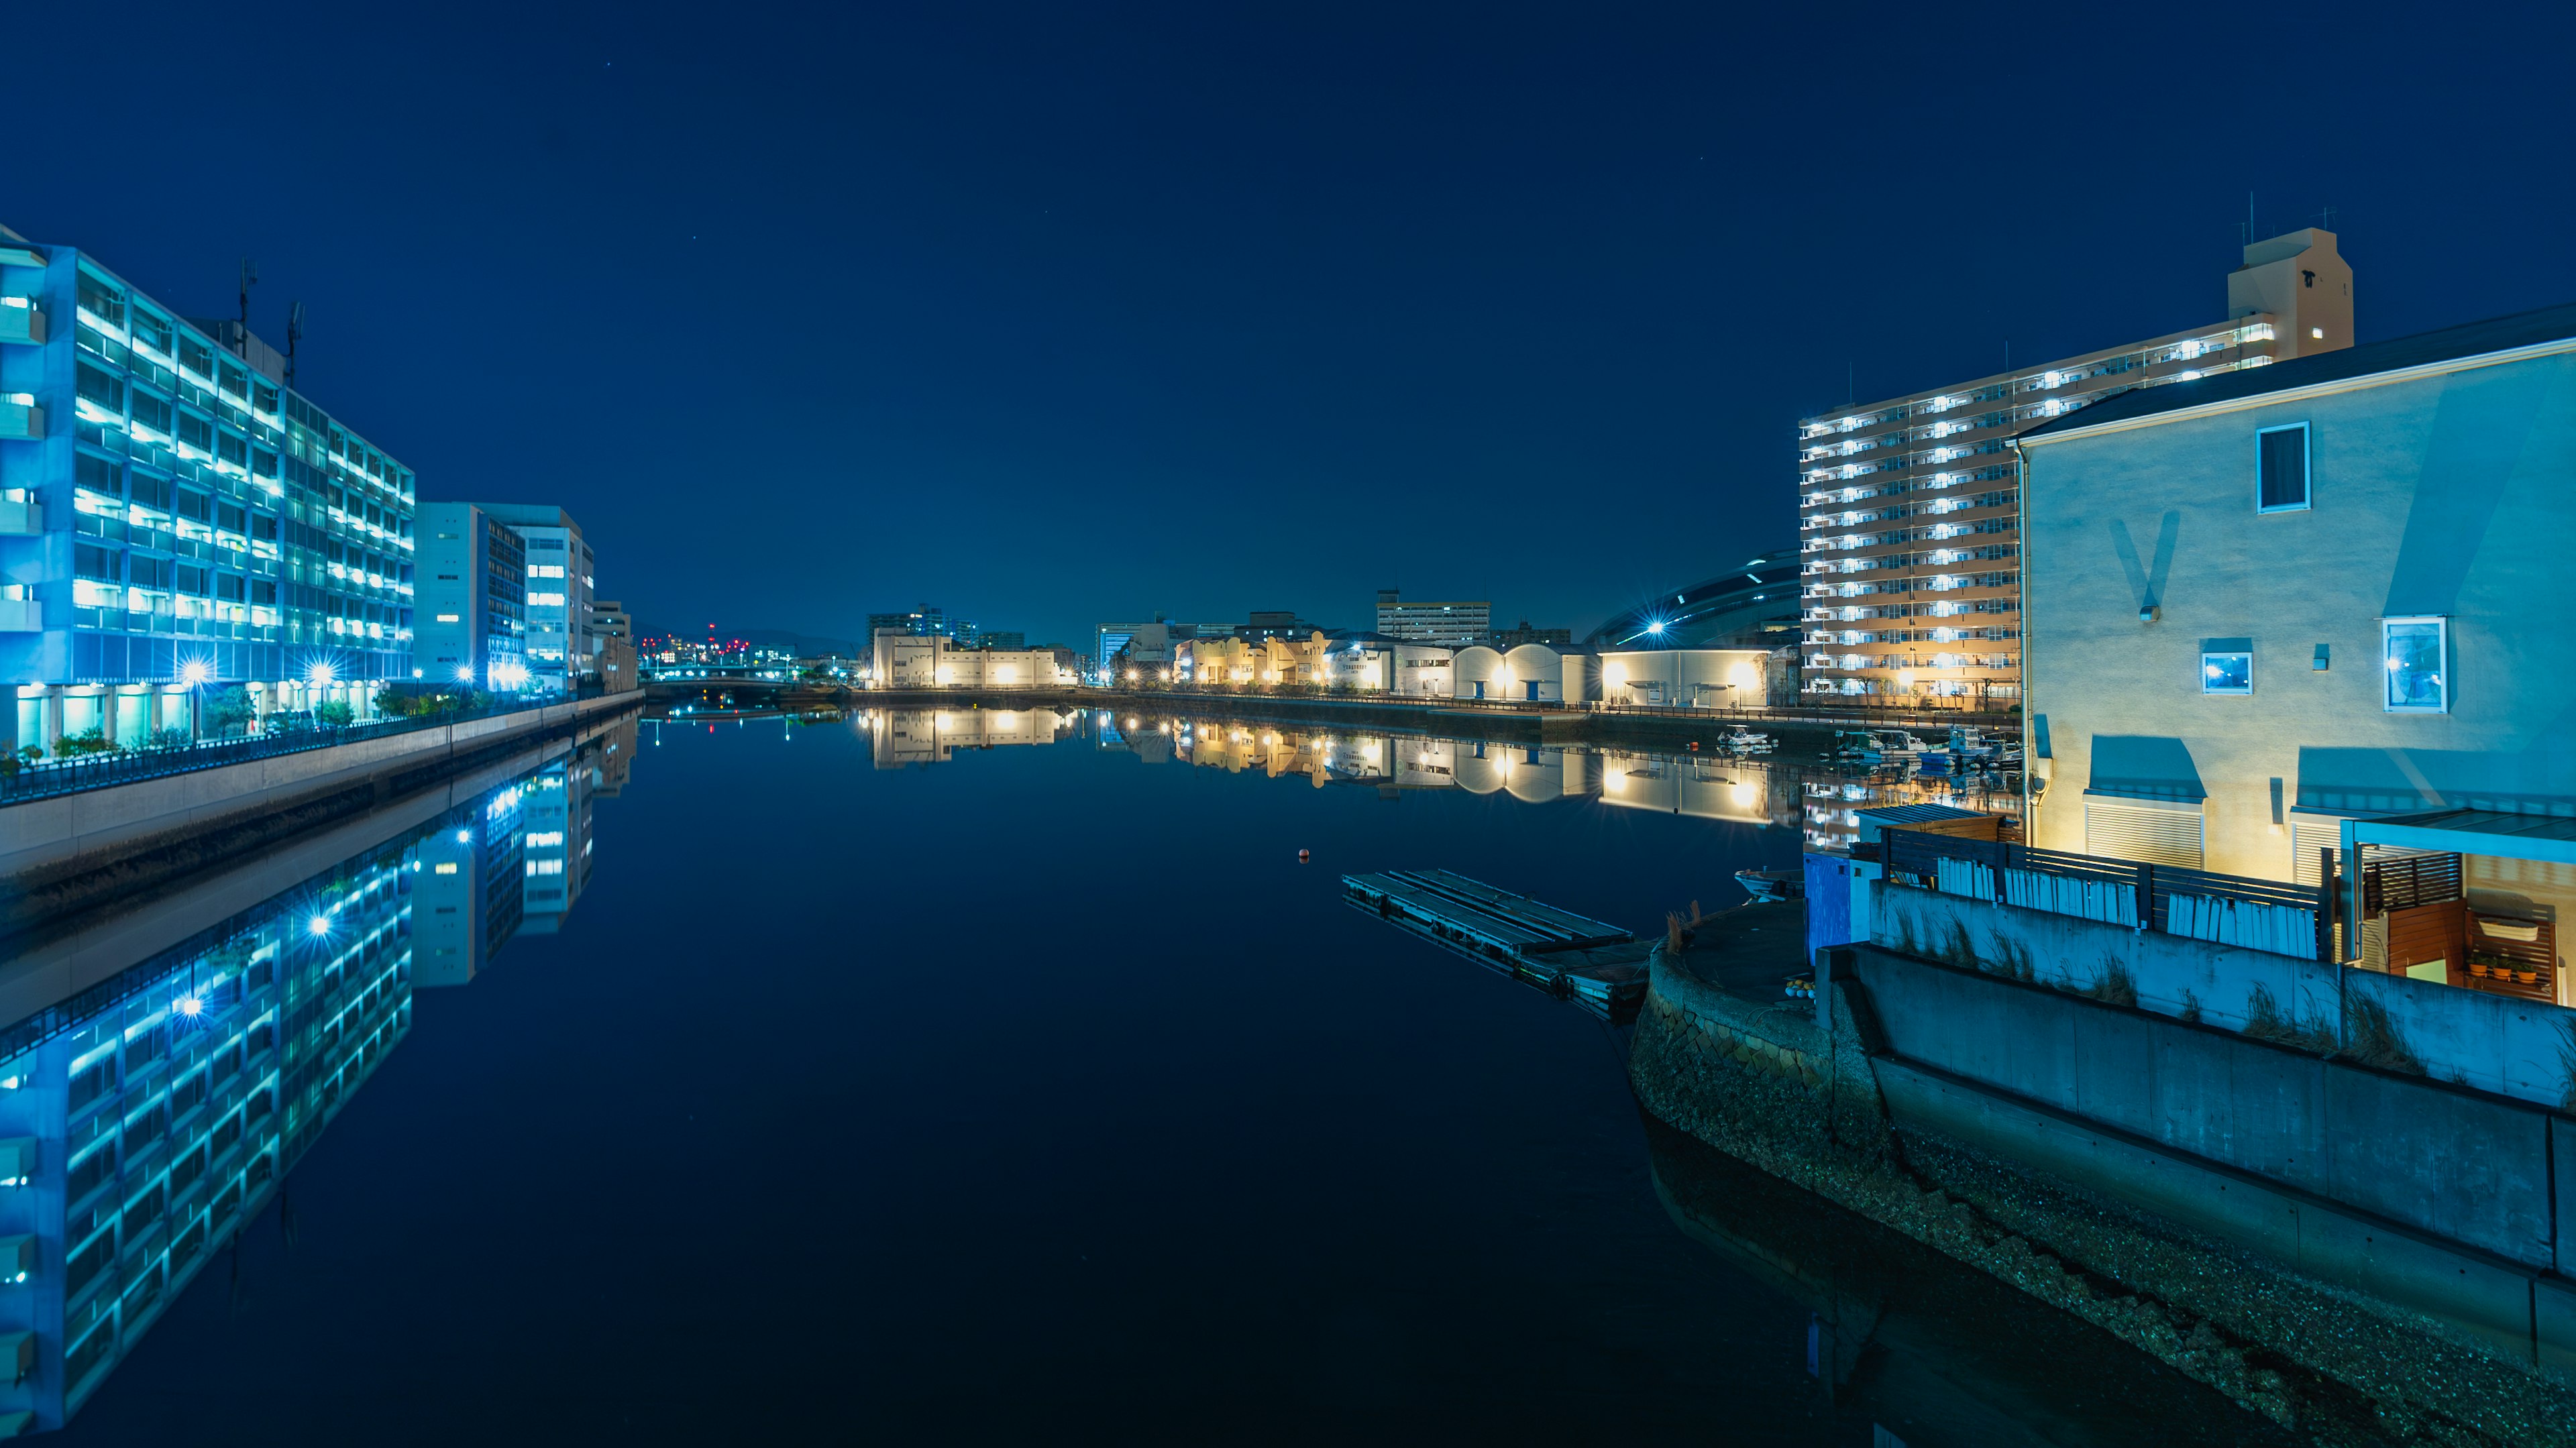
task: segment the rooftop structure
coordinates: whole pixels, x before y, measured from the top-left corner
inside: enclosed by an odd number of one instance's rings
[[[2227,283],[2227,316],[2219,322],[1806,419],[1798,427],[1805,688],[1812,693],[1909,697],[1931,703],[2015,702],[2021,694],[2020,503],[2006,441],[2018,431],[2139,389],[2239,372],[2352,345],[2352,277],[2329,231],[2306,229],[2248,245]]]

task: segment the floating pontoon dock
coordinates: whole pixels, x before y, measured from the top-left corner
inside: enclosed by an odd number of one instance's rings
[[[1636,1004],[1646,991],[1651,943],[1638,941],[1632,933],[1444,870],[1385,872],[1342,877],[1347,902],[1497,970],[1562,995],[1573,995],[1599,1010]]]

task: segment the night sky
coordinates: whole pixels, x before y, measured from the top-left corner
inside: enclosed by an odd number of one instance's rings
[[[1607,8],[514,5],[44,8],[9,23],[12,136],[0,161],[0,221],[38,241],[78,245],[182,311],[231,316],[237,259],[258,259],[253,328],[281,345],[288,302],[307,303],[304,390],[420,473],[423,497],[562,502],[597,544],[600,588],[653,628],[766,627],[857,637],[867,611],[918,604],[1080,645],[1100,618],[1290,608],[1327,625],[1365,625],[1374,588],[1493,599],[1498,617],[1576,628],[1789,537],[1795,417],[2001,368],[2217,320],[2250,189],[2266,236],[2336,209],[2364,341],[2575,299],[2568,6],[2375,13],[2343,6]]]

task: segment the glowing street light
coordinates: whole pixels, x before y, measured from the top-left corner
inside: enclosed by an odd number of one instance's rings
[[[306,682],[311,686],[317,688],[328,688],[335,682],[336,672],[329,662],[316,662],[307,669]]]
[[[316,937],[328,936],[331,929],[331,923],[327,916],[318,914],[311,917],[308,923],[308,929],[310,934]]]

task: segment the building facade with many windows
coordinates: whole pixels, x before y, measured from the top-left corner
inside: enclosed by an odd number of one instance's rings
[[[522,654],[530,690],[568,695],[576,692],[589,663],[592,590],[595,584],[593,555],[578,523],[561,508],[543,505],[484,503],[481,511],[515,531],[523,546],[525,575]]]
[[[1484,600],[1404,601],[1396,589],[1379,590],[1375,605],[1376,633],[1393,640],[1440,645],[1454,649],[1485,643],[1491,630],[1491,603]]]
[[[413,666],[425,682],[464,683],[501,693],[518,690],[530,676],[524,654],[526,634],[527,555],[521,534],[477,505],[468,503],[431,503],[420,514],[421,604]]]
[[[52,749],[67,735],[125,745],[191,722],[190,691],[242,686],[254,716],[342,701],[363,717],[379,684],[408,672],[412,625],[414,474],[287,385],[283,359],[238,323],[187,320],[76,247],[33,244],[0,228],[0,677],[16,687],[16,708],[0,715],[10,746]]]
[[[1902,697],[1934,705],[2012,704],[2021,695],[2021,500],[2007,443],[2015,433],[2135,388],[2198,379],[2352,345],[2351,275],[2330,232],[2308,229],[2248,245],[2227,284],[2228,317],[2222,322],[1804,420],[1798,426],[1804,689],[1811,693]]]

